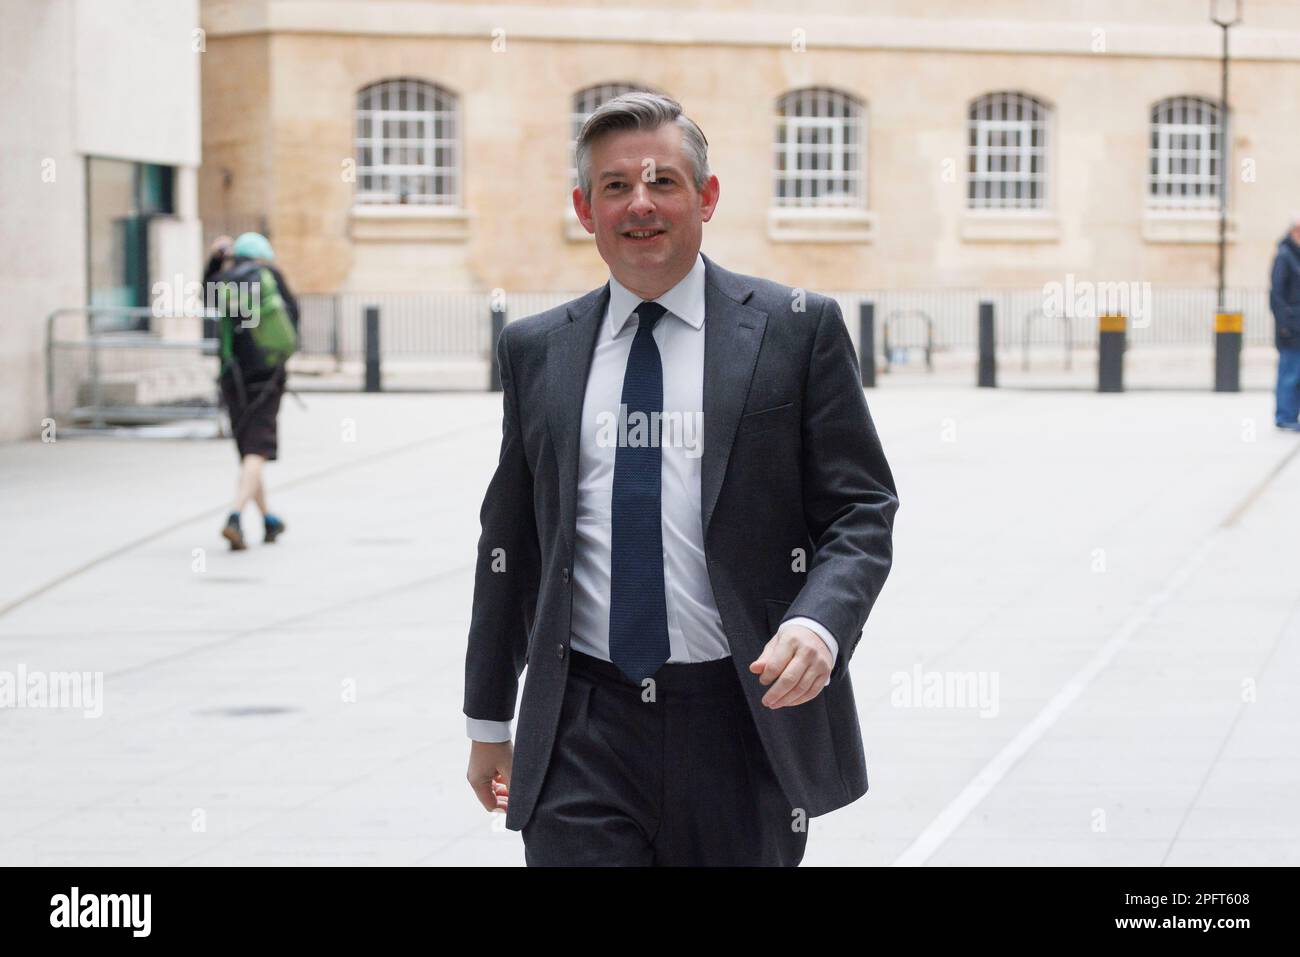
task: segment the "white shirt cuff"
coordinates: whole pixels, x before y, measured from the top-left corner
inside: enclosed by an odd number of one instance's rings
[[[476,741],[495,743],[511,741],[511,721],[499,721],[467,717],[467,733],[470,738]]]

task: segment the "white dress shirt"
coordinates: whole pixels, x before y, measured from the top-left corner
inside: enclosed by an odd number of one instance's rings
[[[663,368],[663,417],[660,430],[662,536],[670,663],[704,662],[731,655],[711,589],[704,549],[701,507],[705,330],[705,264],[698,252],[694,268],[676,285],[655,300],[667,310],[652,331]],[[618,440],[632,433],[637,420],[619,414],[623,380],[638,322],[631,315],[642,300],[611,275],[609,302],[591,360],[582,413],[573,575],[571,649],[608,661],[613,478]],[[469,737],[481,741],[510,741],[511,722],[467,718]],[[805,626],[823,638],[835,662],[838,644],[827,629],[812,619],[797,616],[785,623]]]

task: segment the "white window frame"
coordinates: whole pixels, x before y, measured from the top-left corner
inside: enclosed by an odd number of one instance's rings
[[[1052,110],[1049,105],[1035,97],[1018,91],[1000,91],[977,97],[968,107],[966,209],[983,212],[1042,214],[1051,208],[1051,165],[1050,161]],[[1017,142],[1011,146],[991,144],[992,134],[1017,133]],[[993,168],[1010,164],[993,162],[999,157],[1015,157],[1019,169]],[[1020,196],[1015,195],[1015,184],[1023,184]],[[1038,145],[1033,142],[1035,129],[1039,130]],[[1037,173],[1033,169],[1035,157],[1038,161]]]
[[[788,91],[777,99],[771,203],[773,208],[784,211],[867,210],[867,105],[849,93],[832,88],[816,87]],[[813,154],[825,157],[826,163],[815,168],[803,165]],[[828,185],[845,181],[849,182],[848,192],[824,189]],[[816,142],[801,142],[801,132],[814,130]],[[856,158],[856,169],[851,169],[847,159]],[[782,158],[784,167],[774,161]],[[814,188],[815,183],[823,184],[821,188]]]
[[[1151,109],[1150,139],[1146,171],[1146,208],[1151,211],[1194,214],[1217,211],[1220,207],[1219,172],[1210,172],[1215,162],[1224,163],[1223,143],[1218,141],[1220,114],[1218,104],[1205,98],[1192,96],[1176,96],[1159,101]],[[1173,136],[1193,136],[1197,141],[1195,147],[1175,149],[1169,144]],[[1191,159],[1195,168],[1193,172],[1172,170],[1175,161]]]
[[[381,205],[458,208],[461,204],[458,100],[455,94],[435,84],[410,78],[397,78],[369,84],[357,93],[354,115],[356,176],[355,205]],[[407,124],[407,129],[389,136],[390,124]],[[400,186],[412,186],[402,203]],[[363,162],[362,148],[370,150],[370,163]],[[389,163],[391,150],[406,151]],[[440,149],[447,161],[439,165],[437,160]],[[407,106],[397,105],[404,96]],[[361,132],[367,122],[369,133]],[[443,135],[435,135],[440,128]]]

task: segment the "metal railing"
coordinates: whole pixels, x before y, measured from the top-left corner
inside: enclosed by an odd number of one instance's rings
[[[339,363],[364,359],[364,312],[369,305],[380,309],[380,351],[384,358],[448,359],[489,362],[492,352],[490,313],[494,302],[503,301],[509,322],[577,298],[582,292],[511,293],[498,300],[486,293],[334,294],[301,295],[300,348],[306,355],[331,356]],[[857,348],[857,309],[863,301],[875,302],[876,314],[889,334],[876,337],[881,362],[889,361],[885,345],[941,352],[977,349],[977,311],[981,301],[993,302],[998,349],[1018,349],[1027,360],[1029,351],[1045,348],[1073,351],[1096,346],[1097,325],[1095,316],[1077,315],[1030,321],[1031,316],[1049,316],[1042,288],[998,289],[858,290],[828,292],[839,304]],[[1210,288],[1151,287],[1150,302],[1143,304],[1149,315],[1130,316],[1128,348],[1157,345],[1213,346],[1216,289]],[[1273,332],[1267,289],[1229,289],[1228,309],[1244,315],[1245,345],[1272,345]]]
[[[860,302],[873,301],[877,317],[908,314],[925,316],[931,324],[933,352],[974,351],[978,348],[978,303],[993,302],[998,350],[1019,350],[1023,356],[1028,350],[1064,350],[1068,340],[1071,351],[1096,347],[1098,318],[1085,312],[1055,317],[1054,321],[1027,321],[1029,314],[1051,316],[1043,289],[970,289],[836,291],[828,293],[839,303],[857,348],[857,316]],[[1217,298],[1215,288],[1152,287],[1149,303],[1142,303],[1149,315],[1129,316],[1128,347],[1135,350],[1145,346],[1197,346],[1212,351]],[[1244,345],[1272,346],[1273,322],[1268,303],[1268,289],[1227,289],[1227,310],[1244,314]]]
[[[493,304],[498,301],[491,293],[334,294],[303,294],[298,297],[300,310],[299,331],[301,351],[307,355],[332,356],[338,361],[365,359],[365,309],[373,306],[379,309],[381,326],[380,345],[383,358],[490,359],[493,347],[490,317]],[[533,315],[582,295],[582,293],[516,293],[503,297],[509,319],[516,319]]]
[[[93,306],[57,310],[46,319],[47,403],[51,417],[64,416],[95,426],[222,416],[216,339],[203,337],[210,312],[156,317],[149,309]],[[482,293],[337,294],[300,296],[299,353],[290,364],[291,376],[334,375],[330,388],[361,388],[366,380],[366,309],[377,308],[379,316],[370,345],[385,367],[384,387],[447,388],[490,389],[494,341],[493,306],[504,307],[506,321],[518,320],[575,298],[578,292],[492,294]],[[871,301],[878,321],[874,358],[887,369],[908,349],[923,350],[928,370],[937,354],[952,353],[947,362],[976,361],[980,302],[993,303],[997,350],[1027,369],[1032,362],[1071,366],[1072,356],[1090,353],[1097,347],[1097,319],[1087,315],[1059,316],[1046,304],[1043,289],[971,289],[853,290],[828,293],[839,303],[856,349],[859,345],[859,305]],[[1215,289],[1152,287],[1140,315],[1129,315],[1127,349],[1177,345],[1211,357],[1214,347]],[[1228,308],[1244,314],[1244,346],[1272,346],[1273,328],[1266,289],[1229,289]],[[148,331],[128,332],[104,327],[147,316]]]
[[[883,313],[882,346],[886,373],[907,349],[922,349],[927,370],[933,370],[934,334],[934,319],[921,309],[896,309]]]
[[[1072,357],[1075,342],[1074,321],[1072,317],[1055,315],[1040,306],[1027,312],[1024,316],[1022,333],[1020,340],[1022,359],[1021,365],[1022,371],[1029,371],[1031,363],[1031,346],[1042,344],[1044,339],[1050,340],[1046,344],[1062,346],[1064,351],[1063,368],[1068,371],[1072,368]],[[1049,342],[1054,336],[1059,342]]]
[[[74,423],[102,429],[111,425],[154,423],[184,419],[219,418],[222,413],[217,375],[219,370],[218,339],[203,337],[205,314],[156,315],[149,308],[98,306],[61,308],[47,315],[45,351],[47,415],[53,419],[68,418]],[[148,331],[103,330],[101,316],[117,320],[148,318]]]

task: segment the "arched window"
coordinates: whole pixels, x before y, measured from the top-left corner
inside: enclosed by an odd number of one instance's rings
[[[1219,183],[1223,153],[1220,138],[1220,112],[1217,104],[1207,99],[1191,96],[1176,96],[1159,101],[1152,107],[1148,172],[1147,204],[1150,208],[1168,210],[1194,210],[1217,209],[1219,205]]]
[[[585,122],[598,108],[617,96],[630,92],[641,91],[651,92],[648,87],[628,82],[610,82],[587,87],[576,92],[573,96],[570,117],[571,134],[570,139],[569,162],[570,191],[578,186],[575,151],[578,137]]]
[[[778,97],[776,105],[776,130],[774,148],[773,205],[780,207],[866,207],[865,176],[865,106],[855,97],[837,90],[817,87],[790,91]]]
[[[377,82],[358,91],[356,105],[356,202],[370,204],[402,203],[458,206],[460,178],[456,95],[424,80],[400,78]]]
[[[969,109],[967,206],[973,209],[1010,209],[1029,210],[1046,208],[1048,192],[1048,142],[1051,108],[1034,97],[1018,92],[994,92],[972,101]]]

